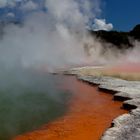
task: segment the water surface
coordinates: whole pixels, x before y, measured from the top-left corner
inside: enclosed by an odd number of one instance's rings
[[[42,125],[57,118],[64,114],[65,111],[67,106],[67,101],[70,97],[70,93],[67,91],[59,88],[63,80],[63,77],[57,76],[53,76],[45,73],[41,74],[41,73],[32,72],[30,73],[19,73],[24,75],[22,75],[16,76],[18,75],[9,75],[9,77],[4,80],[0,87],[0,140],[8,140],[20,134],[26,133],[26,132],[35,130],[41,126]]]
[[[99,140],[101,137],[104,131],[110,126],[113,119],[121,114],[126,113],[126,111],[122,109],[121,110],[122,103],[120,102],[114,101],[112,100],[113,96],[110,94],[105,93],[100,91],[98,91],[98,88],[87,84],[77,80],[75,77],[67,77],[63,78],[65,79],[63,84],[59,86],[60,88],[71,92],[73,96],[72,97],[69,101],[69,105],[65,114],[64,115],[49,123],[44,124],[39,130],[19,136],[18,136],[13,140],[67,140]]]

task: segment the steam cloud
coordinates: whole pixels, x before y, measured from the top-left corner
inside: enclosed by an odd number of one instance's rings
[[[96,14],[100,12],[98,4],[96,0],[92,1],[93,5],[91,5],[90,1],[85,1],[81,0],[77,1],[71,0],[72,1],[66,0],[46,0],[44,4],[47,9],[47,12],[39,11],[32,12],[25,18],[22,26],[18,26],[13,24],[7,26],[4,30],[4,34],[3,38],[0,42],[0,59],[2,64],[7,68],[13,67],[21,65],[23,67],[38,66],[45,65],[50,70],[59,66],[64,66],[67,64],[78,64],[86,62],[86,57],[83,45],[88,41],[85,27],[88,22],[89,18],[95,18]],[[30,0],[25,2],[20,8],[24,11],[37,9],[37,3],[34,2]],[[1,6],[8,5],[12,4],[16,5],[17,0],[13,0],[5,2],[1,1]],[[96,2],[94,6],[94,1]]]
[[[82,0],[77,1],[73,0],[43,0],[41,4],[39,4],[35,1],[31,0],[20,1],[22,0],[13,0],[9,1],[5,1],[4,5],[1,0],[1,6],[13,6],[17,7],[17,3],[22,3],[18,8],[25,14],[23,19],[22,24],[8,24],[3,27],[3,33],[0,39],[0,68],[1,66],[0,75],[0,88],[5,90],[10,87],[14,88],[14,92],[19,85],[28,88],[30,85],[28,81],[32,84],[33,78],[31,72],[38,70],[50,72],[60,68],[66,68],[72,66],[85,64],[92,63],[97,60],[100,55],[102,46],[100,43],[88,35],[86,27],[89,19],[94,18],[101,12],[100,7],[100,1],[96,0],[93,1],[87,0],[88,1]],[[42,10],[42,3],[45,8],[45,10]],[[14,16],[11,13],[7,15]],[[30,11],[27,14],[26,11]],[[34,86],[31,87],[34,88]]]
[[[25,11],[26,15],[23,21],[22,25],[16,25],[12,24],[8,25],[4,28],[4,34],[0,41],[0,63],[1,67],[5,70],[13,69],[18,67],[23,68],[40,68],[38,67],[46,68],[49,72],[58,68],[64,68],[64,67],[82,64],[93,63],[98,61],[105,63],[111,62],[122,55],[119,50],[109,49],[105,50],[102,43],[95,38],[89,36],[86,27],[90,19],[94,19],[94,23],[92,27],[95,30],[110,30],[114,27],[111,23],[107,24],[105,19],[98,19],[95,17],[101,13],[100,4],[101,1],[97,0],[89,1],[91,0],[77,0],[79,1],[71,0],[42,0],[41,3],[43,4],[38,4],[37,1],[31,0],[23,0],[25,1],[17,0],[6,1],[0,0],[0,7],[9,6],[17,7],[17,3],[20,3],[19,9],[24,13]],[[9,13],[8,16],[14,17],[13,13]],[[41,9],[43,8],[47,9],[44,11]],[[110,45],[109,43],[105,45]],[[28,11],[28,15],[26,12]]]
[[[101,42],[95,38],[91,37],[87,32],[86,27],[89,19],[95,19],[94,29],[99,30],[97,29],[110,30],[113,28],[112,24],[106,24],[105,20],[96,19],[96,15],[98,15],[101,13],[100,4],[100,0],[40,0],[42,4],[38,4],[35,0],[0,0],[0,8],[5,7],[15,7],[21,10],[24,16],[22,23],[21,25],[10,24],[6,25],[3,30],[3,34],[0,38],[0,90],[4,90],[8,88],[8,92],[5,98],[11,99],[11,93],[18,94],[16,95],[22,94],[24,89],[30,89],[33,93],[37,91],[45,93],[47,92],[46,85],[47,83],[49,85],[48,81],[46,82],[47,77],[41,76],[37,76],[31,71],[38,69],[50,71],[56,70],[58,68],[64,68],[70,66],[83,64],[106,63],[114,63],[118,57],[122,57],[122,53],[118,50],[110,49],[105,50]],[[137,49],[132,50],[134,56],[131,55],[130,50],[126,53],[127,59],[131,59],[131,60],[140,62],[140,58],[139,56],[134,60],[135,54],[137,54],[140,50],[136,47]],[[13,18],[15,17],[14,13],[9,13],[6,15]],[[10,117],[10,121],[17,117],[13,116],[15,117]],[[17,3],[22,3],[18,8]],[[53,95],[56,99],[56,94],[54,95],[50,94],[49,97]],[[9,132],[14,132],[13,127],[10,126],[13,129]],[[9,130],[9,126],[4,127]],[[38,107],[38,108],[42,109],[42,106]],[[139,46],[138,42],[136,46],[137,46]],[[110,43],[105,45],[111,45]],[[17,105],[18,107],[20,103]]]

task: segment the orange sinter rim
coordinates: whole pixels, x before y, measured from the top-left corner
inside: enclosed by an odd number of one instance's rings
[[[48,124],[45,125],[38,130],[22,135],[17,136],[14,140],[99,140],[101,137],[104,131],[109,127],[110,127],[112,120],[116,117],[122,114],[128,112],[122,109],[121,110],[122,103],[117,101],[112,100],[113,96],[110,94],[104,93],[100,91],[98,91],[98,87],[92,86],[77,80],[73,77],[67,77],[67,83],[65,80],[63,89],[64,88],[72,91],[73,95],[72,99],[69,102],[69,107],[67,111],[64,115],[64,116],[57,119],[57,120],[53,121]]]

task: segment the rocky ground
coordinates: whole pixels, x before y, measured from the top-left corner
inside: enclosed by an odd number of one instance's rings
[[[111,127],[104,133],[101,139],[102,140],[140,140],[140,81],[128,81],[117,78],[115,78],[107,76],[91,76],[81,75],[83,76],[78,76],[78,79],[88,83],[90,84],[94,84],[99,85],[99,90],[102,90],[110,93],[114,95],[114,100],[118,100],[123,101],[123,108],[130,110],[129,114],[124,114],[113,120]],[[75,68],[74,70],[67,72],[67,74],[74,74],[78,75],[78,70],[77,72]]]

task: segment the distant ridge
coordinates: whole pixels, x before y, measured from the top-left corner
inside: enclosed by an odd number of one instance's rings
[[[140,42],[140,24],[136,25],[131,31],[127,32],[115,31],[116,30],[112,31],[107,31],[101,30],[97,31],[89,30],[89,33],[94,36],[98,39],[102,39],[100,40],[104,41],[108,43],[111,43],[116,46],[116,47],[121,49],[123,48],[125,49],[133,47],[133,39],[139,40]]]

